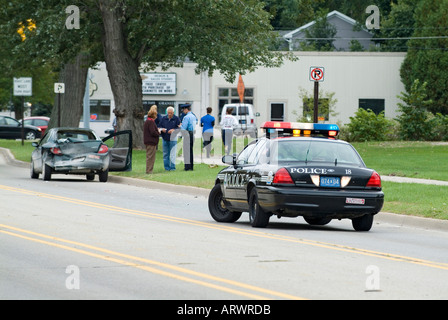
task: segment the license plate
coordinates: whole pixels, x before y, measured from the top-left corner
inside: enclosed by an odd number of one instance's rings
[[[242,124],[246,124],[246,120],[240,120],[241,125]]]
[[[349,204],[357,204],[364,205],[365,203],[365,199],[357,198],[346,198],[346,203]]]
[[[340,187],[340,178],[338,177],[320,177],[320,186],[323,187]]]

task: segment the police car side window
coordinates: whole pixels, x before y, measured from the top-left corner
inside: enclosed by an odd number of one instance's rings
[[[248,159],[248,163],[251,164],[256,164],[260,158],[260,157],[264,155],[266,151],[265,144],[266,146],[266,141],[264,140],[262,140],[258,142],[253,152],[252,151]]]
[[[251,153],[255,147],[257,145],[254,143],[247,145],[243,151],[239,154],[236,162],[240,165],[243,165],[248,163],[248,159]]]

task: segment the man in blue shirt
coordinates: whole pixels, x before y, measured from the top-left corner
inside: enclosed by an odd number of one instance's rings
[[[182,121],[181,125],[181,129],[183,140],[183,145],[184,167],[184,171],[193,170],[193,153],[194,131],[197,120],[195,116],[191,113],[191,105],[184,107],[183,111],[185,114]]]
[[[177,147],[177,135],[179,131],[180,123],[180,119],[174,113],[174,109],[171,105],[167,109],[167,115],[162,118],[158,126],[161,128],[161,133],[163,144],[163,154],[164,168],[168,171],[175,170],[175,166]]]
[[[211,143],[213,140],[213,129],[215,121],[215,118],[211,115],[212,109],[213,108],[209,107],[207,109],[207,114],[201,118],[201,125],[203,128],[203,146],[206,150],[206,154],[207,158],[210,158],[211,147],[212,147]]]

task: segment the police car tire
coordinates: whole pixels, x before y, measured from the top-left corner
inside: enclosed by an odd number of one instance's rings
[[[254,188],[250,191],[249,204],[249,216],[252,227],[256,227],[263,228],[267,226],[269,222],[270,215],[259,206],[258,200],[258,196],[257,192],[255,188]]]
[[[360,217],[354,218],[352,220],[352,224],[353,228],[357,231],[369,231],[371,228],[373,224],[373,220],[374,216],[373,214],[367,214]]]
[[[218,222],[236,222],[241,216],[243,212],[235,212],[231,211],[226,208],[222,207],[222,199],[223,197],[221,187],[219,183],[214,186],[209,195],[208,202],[209,211],[213,219]]]

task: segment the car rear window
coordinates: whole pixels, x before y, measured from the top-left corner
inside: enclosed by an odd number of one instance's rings
[[[82,131],[59,131],[58,134],[58,139],[66,139],[70,138],[71,141],[82,141],[97,140],[94,134],[90,132]]]
[[[310,162],[326,164],[363,166],[363,162],[357,153],[351,145],[343,143],[338,143],[333,141],[321,140],[306,140],[302,141],[298,140],[278,140],[276,144],[272,144],[270,158],[270,162]]]

